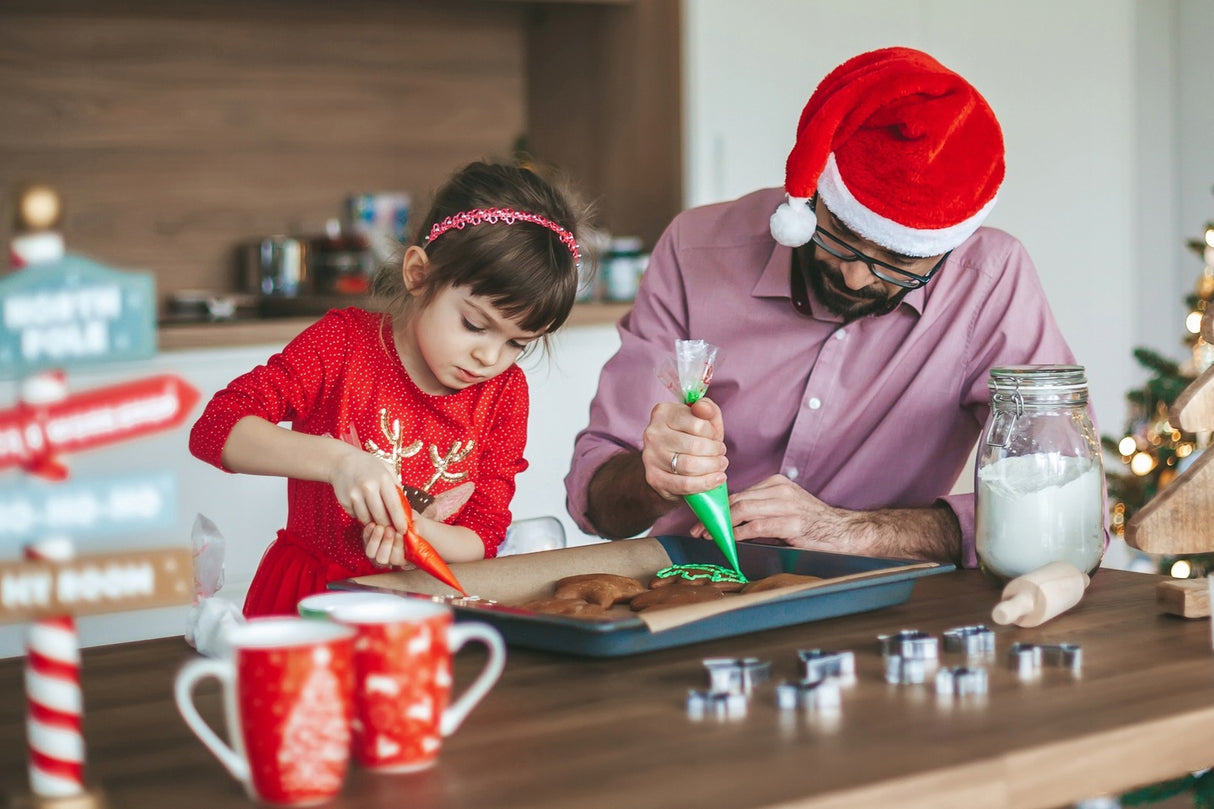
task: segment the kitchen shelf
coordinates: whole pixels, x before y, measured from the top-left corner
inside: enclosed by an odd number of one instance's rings
[[[285,345],[320,316],[306,317],[267,318],[186,324],[165,324],[159,328],[159,350],[164,351],[191,350],[258,345]],[[629,309],[630,303],[588,303],[575,305],[571,315],[564,328],[574,328],[615,324]]]

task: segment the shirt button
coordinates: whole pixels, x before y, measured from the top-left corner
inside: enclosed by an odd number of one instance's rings
[[[812,397],[807,401],[807,405],[811,410],[815,410],[820,409],[822,404],[820,400],[816,397]]]
[[[796,467],[792,467],[787,470],[786,476],[791,480],[796,480],[799,475],[799,471]]]
[[[843,340],[846,338],[847,334],[845,329],[840,329],[834,333],[834,338],[837,340]]]

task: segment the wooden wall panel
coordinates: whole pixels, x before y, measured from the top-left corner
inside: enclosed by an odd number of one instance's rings
[[[507,156],[526,125],[524,7],[503,2],[258,2],[78,2],[0,3],[5,48],[0,53],[0,188],[5,194],[23,180],[47,181],[60,189],[65,199],[67,247],[116,266],[155,271],[160,295],[187,288],[234,289],[233,247],[243,240],[285,231],[319,232],[326,218],[340,215],[345,195],[357,191],[408,189],[418,207],[450,171],[470,159]],[[10,236],[7,215],[0,236]]]
[[[649,248],[682,206],[681,46],[679,0],[637,0],[629,3],[588,7],[559,3],[538,6],[528,27],[528,105],[530,146],[538,160],[560,166],[582,181],[598,205],[601,225],[618,235],[640,235]]]

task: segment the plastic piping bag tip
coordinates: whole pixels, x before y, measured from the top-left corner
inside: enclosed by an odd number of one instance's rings
[[[744,579],[746,578],[740,569],[735,537],[734,537],[726,484],[722,484],[708,491],[685,496],[686,501],[703,524],[721,552],[734,570]]]

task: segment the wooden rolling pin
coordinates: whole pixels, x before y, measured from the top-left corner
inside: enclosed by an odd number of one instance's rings
[[[1002,592],[1002,600],[992,610],[992,619],[999,624],[1015,624],[1022,627],[1035,627],[1071,608],[1080,601],[1090,581],[1088,575],[1067,562],[1052,562],[1038,569],[1009,581]]]

